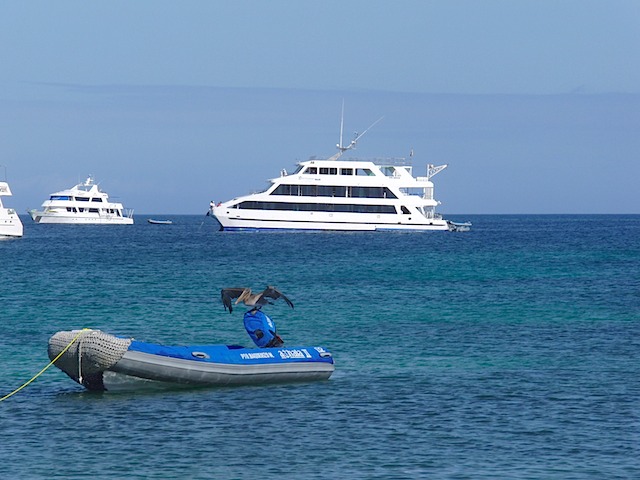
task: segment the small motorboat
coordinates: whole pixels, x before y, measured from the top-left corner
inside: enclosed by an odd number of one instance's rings
[[[456,232],[465,232],[469,231],[472,225],[472,223],[470,222],[458,223],[451,221],[447,221],[447,226],[448,224],[449,231]]]
[[[170,225],[174,223],[170,220],[161,220],[151,219],[147,219],[148,223],[152,224],[165,225]]]
[[[98,330],[59,331],[48,340],[48,354],[53,363],[75,381],[91,391],[111,391],[174,386],[222,386],[314,381],[328,379],[334,371],[334,363],[331,353],[324,348],[303,346],[271,348],[247,348],[236,345],[211,345],[165,346],[112,335]]]

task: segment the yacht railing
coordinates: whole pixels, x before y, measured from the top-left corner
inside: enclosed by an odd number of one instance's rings
[[[400,190],[404,195],[411,196],[418,196],[426,200],[434,200],[434,187],[411,187],[409,188],[400,188]]]
[[[375,157],[371,158],[345,157],[340,157],[339,159],[340,161],[363,162],[371,162],[377,165],[386,166],[384,165],[393,166],[409,166],[413,164],[412,160],[405,157]],[[308,161],[327,160],[327,158],[316,156],[318,155],[314,155],[309,157]]]

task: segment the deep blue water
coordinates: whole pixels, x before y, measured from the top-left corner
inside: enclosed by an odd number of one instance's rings
[[[141,215],[134,226],[67,226],[35,225],[26,217],[24,238],[0,243],[2,306],[0,310],[0,397],[17,388],[48,364],[47,339],[58,330],[88,327],[159,343],[250,343],[242,326],[242,310],[226,313],[218,299],[221,287],[276,285],[296,303],[293,311],[282,303],[267,307],[286,343],[323,345],[333,352],[337,370],[327,382],[272,386],[176,390],[139,393],[88,393],[54,367],[0,405],[0,462],[3,478],[140,478],[323,478],[528,479],[640,479],[640,216],[636,215],[491,215],[450,218],[473,221],[473,231],[463,233],[217,233],[212,220],[203,216],[174,216],[172,226],[149,225]]]

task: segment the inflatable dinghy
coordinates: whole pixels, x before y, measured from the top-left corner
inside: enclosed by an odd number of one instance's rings
[[[334,371],[334,363],[330,352],[321,347],[248,348],[232,345],[166,346],[119,337],[97,330],[59,331],[49,339],[48,354],[55,365],[75,381],[92,391],[128,390],[142,387],[243,385],[324,380],[328,379]]]

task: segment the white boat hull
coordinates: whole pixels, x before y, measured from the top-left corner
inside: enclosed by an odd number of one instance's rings
[[[23,225],[16,211],[12,208],[6,208],[3,204],[2,197],[12,195],[9,185],[4,181],[0,183],[0,239],[5,238],[14,238],[23,236]]]
[[[101,216],[97,215],[93,216],[87,215],[81,216],[77,214],[69,215],[62,213],[43,212],[33,210],[28,212],[35,223],[50,224],[114,224],[129,225],[134,223],[134,218],[113,216]]]
[[[20,223],[8,222],[6,223],[2,220],[0,220],[0,238],[18,238],[23,236],[23,226],[21,222]]]
[[[217,206],[213,211],[213,215],[221,225],[223,229],[228,231],[241,230],[315,230],[338,231],[376,231],[387,230],[410,231],[447,231],[449,228],[446,221],[441,219],[429,219],[423,218],[413,222],[398,215],[370,214],[347,214],[316,212],[288,213],[284,215],[271,212],[267,215],[262,211],[250,211],[234,212],[228,215],[229,210]]]
[[[15,238],[23,236],[23,224],[14,210],[8,209],[0,208],[0,238]]]

